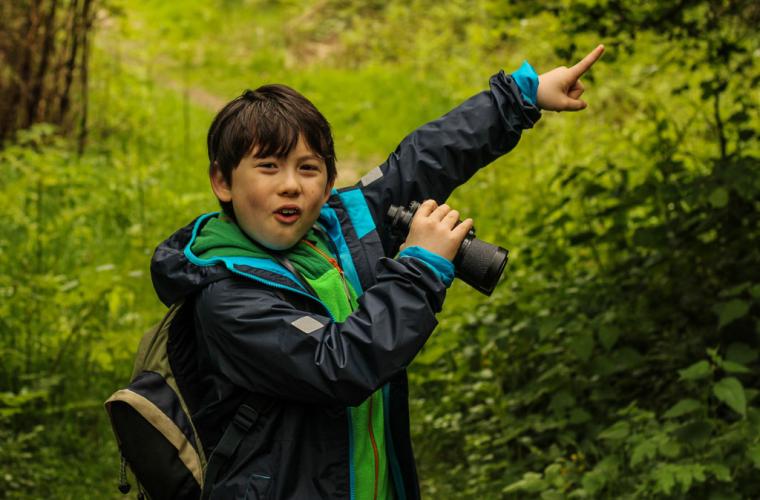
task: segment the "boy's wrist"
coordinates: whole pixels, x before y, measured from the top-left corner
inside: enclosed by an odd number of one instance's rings
[[[418,259],[425,263],[441,280],[448,288],[454,280],[455,270],[453,263],[447,259],[424,248],[419,246],[412,246],[406,248],[399,253],[398,257],[409,257]]]
[[[512,73],[512,77],[520,90],[522,96],[525,101],[534,106],[537,106],[537,96],[539,81],[538,75],[530,64],[526,60],[518,70]]]

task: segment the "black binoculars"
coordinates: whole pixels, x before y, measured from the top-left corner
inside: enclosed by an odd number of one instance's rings
[[[455,269],[455,276],[485,295],[490,296],[501,276],[508,260],[508,250],[502,247],[488,243],[476,238],[474,226],[464,238],[453,261]],[[392,205],[386,213],[391,226],[391,231],[400,237],[406,238],[413,217],[420,205],[418,201],[412,201],[408,208]]]

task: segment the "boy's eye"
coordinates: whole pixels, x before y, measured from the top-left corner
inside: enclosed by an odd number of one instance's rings
[[[316,165],[308,164],[304,164],[301,168],[308,170],[315,171],[319,171],[320,169],[320,167]]]
[[[265,169],[276,168],[276,166],[274,163],[268,162],[262,162],[257,164],[257,167],[263,168]]]

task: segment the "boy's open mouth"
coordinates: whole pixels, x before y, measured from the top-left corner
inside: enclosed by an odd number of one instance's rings
[[[294,222],[300,218],[301,211],[298,207],[294,206],[285,206],[287,207],[282,207],[275,211],[275,217],[278,221],[286,223],[290,223]]]

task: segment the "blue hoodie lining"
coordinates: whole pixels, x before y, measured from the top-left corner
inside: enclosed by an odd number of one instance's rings
[[[339,254],[339,260],[345,274],[348,278],[357,294],[361,295],[363,292],[353,261],[351,254],[340,227],[339,221],[334,209],[325,204],[322,208],[318,219],[326,221],[322,225],[326,229],[329,236],[335,243]]]
[[[353,189],[341,192],[338,195],[347,211],[358,237],[360,239],[375,229],[375,224],[370,213],[365,197],[360,189]]]

